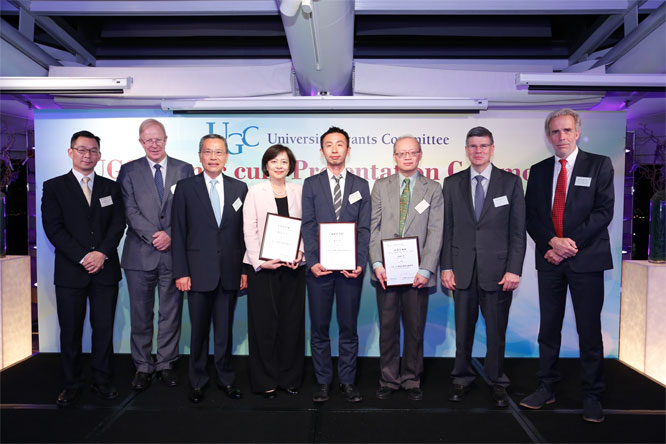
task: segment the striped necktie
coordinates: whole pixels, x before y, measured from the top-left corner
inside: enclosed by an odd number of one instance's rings
[[[342,203],[342,197],[340,185],[340,181],[342,177],[341,175],[339,176],[334,176],[333,178],[336,182],[334,189],[334,196],[333,200],[335,213],[336,217],[336,220],[339,220],[341,211]]]

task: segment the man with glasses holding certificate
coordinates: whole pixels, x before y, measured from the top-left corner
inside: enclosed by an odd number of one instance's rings
[[[162,123],[154,119],[146,119],[139,126],[139,141],[145,152],[145,156],[122,165],[117,180],[122,189],[128,226],[120,265],[124,268],[129,293],[131,328],[131,356],[137,370],[131,384],[134,390],[144,390],[150,385],[153,373],[167,386],[172,387],[178,385],[178,378],[173,366],[178,357],[178,349],[181,327],[183,295],[176,287],[172,275],[171,236],[171,209],[177,181],[194,175],[192,165],[166,155],[167,134]],[[156,287],[159,294],[157,348],[156,360],[152,357],[155,295]]]
[[[360,402],[362,397],[355,384],[358,343],[357,324],[364,268],[367,261],[370,235],[369,231],[371,206],[368,182],[345,169],[346,159],[350,151],[348,134],[340,128],[331,127],[320,137],[321,152],[327,163],[326,171],[305,179],[302,192],[302,231],[307,267],[306,280],[311,321],[311,352],[318,388],[313,397],[313,402],[324,402],[329,399],[333,375],[329,330],[333,304],[335,298],[339,331],[339,350],[338,373],[341,391],[348,402]]]
[[[419,401],[424,396],[419,383],[423,370],[423,341],[429,294],[437,282],[437,271],[443,234],[443,199],[441,189],[438,183],[421,175],[417,169],[423,153],[420,144],[414,137],[405,136],[398,139],[393,146],[393,156],[399,172],[376,181],[372,191],[371,238],[369,256],[374,271],[372,278],[376,285],[378,310],[380,323],[380,385],[376,393],[377,398],[386,399],[402,387],[410,400]],[[400,330],[401,318],[404,330],[404,344],[402,361],[400,355]],[[402,278],[402,270],[407,270],[406,276]]]
[[[506,331],[513,290],[518,287],[526,248],[525,215],[525,201],[520,177],[500,169],[491,164],[494,148],[493,134],[485,127],[474,127],[467,133],[465,150],[471,164],[469,168],[446,178],[443,185],[444,203],[444,237],[440,263],[442,285],[453,292],[455,307],[456,345],[456,358],[451,376],[453,380],[448,399],[455,402],[462,401],[476,376],[472,366],[472,351],[475,328],[480,308],[486,323],[487,350],[484,369],[492,385],[492,396],[497,407],[507,408],[509,400],[506,390],[510,382],[503,369]]]

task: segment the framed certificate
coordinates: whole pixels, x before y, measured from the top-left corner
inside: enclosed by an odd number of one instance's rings
[[[419,270],[420,256],[418,237],[406,237],[381,240],[382,254],[384,267],[386,271],[387,281],[386,285],[391,286],[412,285],[416,274]]]
[[[264,260],[269,260],[278,259],[285,262],[291,262],[296,259],[301,236],[301,219],[291,217],[287,217],[272,213],[267,213],[266,218],[260,251],[259,259]]]
[[[319,263],[328,270],[335,271],[339,271],[343,270],[352,271],[356,269],[356,222],[335,222],[331,223],[319,223]]]

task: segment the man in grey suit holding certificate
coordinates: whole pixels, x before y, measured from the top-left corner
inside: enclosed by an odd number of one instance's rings
[[[182,293],[176,288],[172,275],[171,238],[171,212],[173,193],[179,180],[193,175],[193,168],[191,164],[167,156],[165,150],[167,138],[164,126],[157,120],[147,118],[139,127],[139,141],[147,155],[125,164],[121,168],[117,180],[121,187],[125,204],[125,212],[128,225],[121,262],[126,274],[130,301],[131,337],[131,355],[137,370],[132,382],[133,390],[143,390],[149,386],[154,372],[168,386],[175,386],[179,382],[172,366],[178,355],[183,299]],[[154,304],[156,286],[159,294],[157,349],[157,360],[152,358]]]
[[[507,407],[509,398],[506,391],[509,381],[503,370],[506,331],[513,290],[519,285],[526,245],[525,218],[525,203],[521,178],[491,165],[494,148],[493,134],[485,127],[474,127],[467,133],[465,150],[472,166],[446,178],[443,185],[445,226],[440,266],[443,286],[453,292],[455,304],[456,356],[452,374],[453,382],[448,399],[455,402],[462,400],[476,377],[471,362],[475,328],[480,307],[486,323],[487,351],[484,367],[492,386],[492,395],[497,407]]]
[[[423,352],[424,330],[430,289],[437,284],[437,270],[443,234],[443,199],[441,189],[438,183],[421,175],[417,169],[422,156],[421,144],[414,137],[401,137],[394,143],[393,156],[399,172],[376,181],[372,191],[371,235],[369,256],[374,271],[372,278],[376,284],[378,309],[380,322],[380,365],[381,375],[376,396],[380,399],[388,399],[395,390],[405,389],[410,400],[422,400],[423,394],[419,384],[423,368]],[[382,240],[403,238],[417,237],[420,260],[415,266],[416,272],[406,285],[390,286],[390,275],[393,271],[384,261],[382,250]],[[402,362],[400,358],[400,329],[401,317],[404,330],[404,345]]]

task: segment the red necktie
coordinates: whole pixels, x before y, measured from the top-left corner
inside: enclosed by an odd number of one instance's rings
[[[566,166],[566,159],[560,159],[559,161],[561,165],[561,170],[558,176],[554,199],[552,209],[552,220],[555,231],[558,237],[563,237],[563,220],[566,196],[567,173]]]

